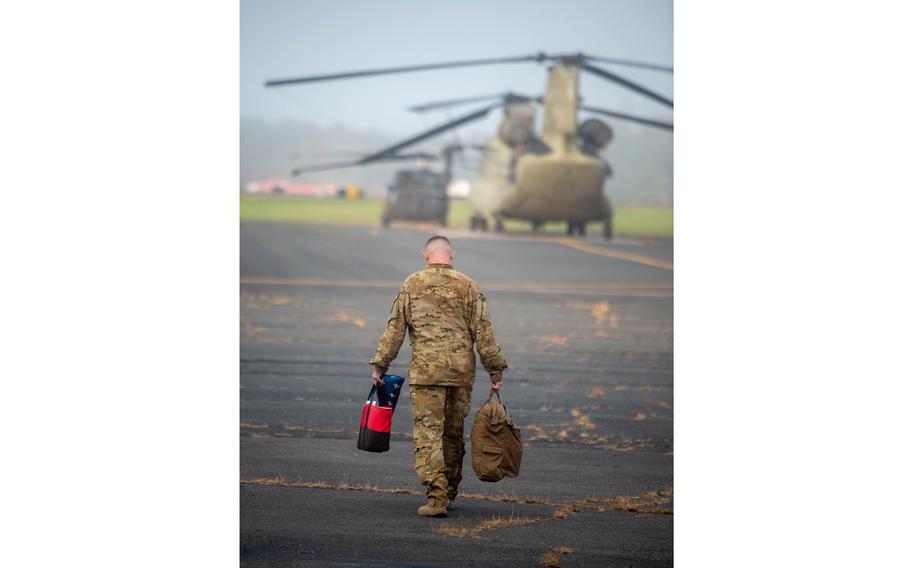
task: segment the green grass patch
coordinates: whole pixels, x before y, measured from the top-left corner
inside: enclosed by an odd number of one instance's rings
[[[379,226],[383,205],[383,199],[371,198],[352,200],[328,198],[258,195],[240,195],[240,220],[245,221],[259,221],[368,226]],[[673,210],[668,208],[636,207],[617,207],[614,220],[614,231],[617,235],[673,238]],[[449,215],[449,227],[463,229],[468,228],[471,211],[465,201],[451,201]],[[506,231],[521,232],[530,232],[530,224],[522,221],[505,220]],[[547,223],[542,230],[549,234],[565,234],[566,223]],[[590,223],[587,228],[589,234],[600,234],[602,223]]]
[[[382,208],[382,200],[372,199],[347,200],[336,198],[324,198],[264,195],[241,195],[240,208],[240,219],[244,221],[266,221],[323,224],[362,225],[379,225]]]
[[[672,238],[674,229],[673,218],[673,209],[669,208],[643,207],[636,207],[630,206],[617,208],[614,217],[614,230],[616,234],[644,237],[659,237]]]

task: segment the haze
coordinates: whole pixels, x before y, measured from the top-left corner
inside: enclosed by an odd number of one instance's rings
[[[546,52],[553,53],[578,52],[672,65],[672,2],[660,1],[481,2],[470,0],[455,3],[338,1],[242,1],[240,7],[240,37],[241,181],[288,176],[294,165],[337,160],[342,155],[374,150],[476,108],[476,104],[418,116],[405,108],[423,102],[511,90],[532,95],[543,94],[546,66],[530,63],[420,72],[267,89],[262,86],[266,79],[381,67]],[[672,133],[605,118],[617,133],[605,156],[616,173],[604,189],[617,202],[672,204]],[[580,92],[587,104],[672,122],[672,113],[661,105],[592,76],[581,75]],[[388,185],[394,171],[407,163],[302,175],[297,181],[319,183],[357,183],[376,188]],[[493,135],[502,113],[495,111],[485,119],[418,145],[407,151],[434,150],[453,140],[480,144]],[[607,65],[608,69],[673,98],[672,74]],[[479,161],[470,152],[457,162],[456,177],[471,179]]]

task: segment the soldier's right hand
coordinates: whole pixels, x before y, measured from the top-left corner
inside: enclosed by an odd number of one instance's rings
[[[379,385],[384,384],[382,377],[383,371],[378,368],[374,366],[371,377],[374,385]]]

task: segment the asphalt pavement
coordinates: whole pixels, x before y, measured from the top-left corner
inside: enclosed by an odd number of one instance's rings
[[[673,241],[571,239],[530,235],[484,235],[422,227],[388,229],[242,222],[240,235],[241,395],[240,420],[241,563],[245,566],[488,566],[671,566],[673,538]],[[476,279],[487,296],[496,335],[510,364],[501,395],[523,435],[525,450],[521,476],[494,483],[479,482],[471,469],[469,440],[461,496],[446,519],[426,519],[415,514],[424,499],[414,471],[409,398],[404,394],[393,419],[391,451],[377,455],[354,447],[360,411],[370,387],[369,362],[400,282],[424,265],[420,253],[427,237],[437,231],[450,236],[456,249],[455,268]],[[488,391],[488,379],[479,364],[472,411],[465,423],[467,432]],[[407,341],[389,372],[406,376],[410,352]]]

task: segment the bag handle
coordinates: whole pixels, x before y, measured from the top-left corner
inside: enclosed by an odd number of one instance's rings
[[[364,438],[365,434],[365,427],[369,422],[369,418],[373,405],[369,404],[377,390],[377,385],[374,383],[368,396],[364,410],[365,416],[363,420],[363,425],[360,427],[358,435],[358,449],[365,444]]]
[[[507,411],[507,410],[501,399],[501,397],[499,391],[494,389],[491,387],[489,396],[488,397],[484,404],[487,404],[491,402],[494,392],[498,400],[498,403]]]

